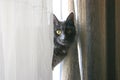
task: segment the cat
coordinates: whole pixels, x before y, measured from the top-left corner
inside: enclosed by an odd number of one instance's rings
[[[75,13],[71,12],[65,21],[59,21],[55,15],[53,13],[53,18],[54,32],[54,50],[52,64],[52,68],[53,70],[55,66],[62,61],[65,57],[66,55],[67,57],[67,53],[70,47],[75,40],[76,30],[74,23],[74,14]]]

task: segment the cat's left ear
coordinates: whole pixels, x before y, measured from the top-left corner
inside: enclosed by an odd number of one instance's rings
[[[59,22],[56,16],[53,14],[53,21],[54,25],[58,25],[59,23]]]
[[[73,24],[74,26],[74,13],[72,11],[67,18],[66,22],[70,24]]]

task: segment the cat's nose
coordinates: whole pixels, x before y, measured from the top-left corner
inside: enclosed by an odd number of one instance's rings
[[[63,40],[65,39],[65,35],[63,34],[61,34],[60,39]]]

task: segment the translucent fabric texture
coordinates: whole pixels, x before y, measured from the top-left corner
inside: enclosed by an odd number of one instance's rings
[[[51,66],[53,50],[53,42],[52,37],[53,39],[52,26],[52,20],[50,14],[51,16],[52,8],[52,0],[0,0],[0,80],[52,80],[52,73]]]

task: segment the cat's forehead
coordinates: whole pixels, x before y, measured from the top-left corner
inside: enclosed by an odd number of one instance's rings
[[[65,22],[59,22],[59,24],[55,26],[62,28],[66,27],[66,26]]]
[[[65,21],[61,22],[60,23],[61,26],[66,26]]]
[[[64,30],[70,28],[74,28],[74,25],[72,25],[66,21],[58,21],[58,23],[59,24],[55,25],[55,29],[60,29]]]

